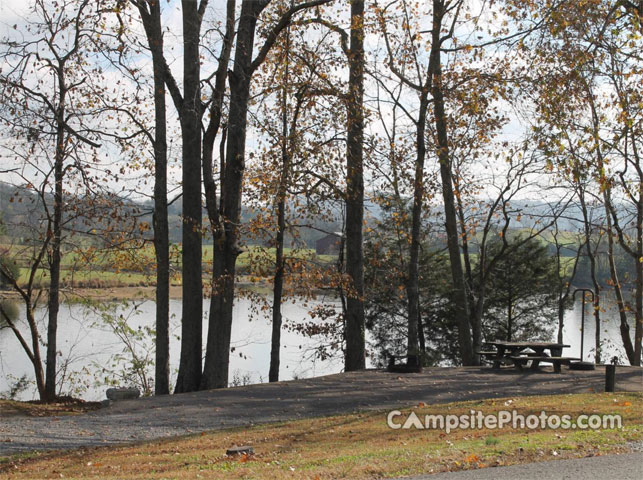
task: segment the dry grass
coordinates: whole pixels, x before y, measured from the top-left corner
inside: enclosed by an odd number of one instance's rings
[[[39,401],[22,402],[9,400],[0,400],[0,418],[11,416],[24,416],[39,417],[81,414],[91,410],[95,410],[101,407],[99,402],[86,402],[82,400],[70,398],[65,398],[53,403],[43,403]]]
[[[475,401],[432,406],[420,405],[413,409],[422,419],[425,414],[468,414],[471,409],[491,413],[514,408],[524,415],[541,412],[576,415],[597,413],[622,415],[624,428],[598,431],[562,430],[458,430],[448,434],[435,430],[392,430],[387,427],[385,412],[356,414],[213,432],[185,438],[118,448],[104,448],[43,456],[27,459],[13,459],[0,470],[0,478],[30,479],[61,478],[88,479],[244,479],[317,479],[340,478],[357,479],[391,477],[433,472],[476,468],[627,451],[626,442],[643,439],[643,397],[639,394],[583,394],[577,395],[514,398],[506,404],[504,400]],[[226,449],[236,445],[253,445],[255,455],[230,458],[225,455]]]

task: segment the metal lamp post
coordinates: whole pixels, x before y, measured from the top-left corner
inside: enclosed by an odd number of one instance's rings
[[[582,307],[581,318],[581,334],[580,357],[580,362],[575,362],[570,364],[570,368],[575,369],[590,369],[594,368],[594,363],[590,362],[584,362],[583,359],[584,335],[585,319],[585,294],[591,294],[592,304],[594,301],[594,291],[586,288],[576,289],[574,292],[574,300],[578,292],[582,292],[581,303]]]

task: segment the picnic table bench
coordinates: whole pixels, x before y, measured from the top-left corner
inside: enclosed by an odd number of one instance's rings
[[[562,356],[562,350],[569,347],[569,345],[551,342],[534,342],[524,341],[520,342],[498,341],[493,341],[484,343],[486,349],[493,346],[494,350],[487,350],[475,352],[478,354],[487,358],[493,362],[493,368],[498,369],[504,363],[512,364],[516,369],[521,370],[526,363],[531,362],[531,369],[536,371],[541,363],[552,363],[556,373],[561,373],[561,364],[569,365],[570,362],[580,360],[577,358]]]
[[[418,373],[422,372],[422,367],[419,355],[402,355],[404,356],[393,355],[385,351],[385,355],[389,358],[388,359],[387,371],[397,373]],[[396,360],[406,360],[406,363],[397,363]]]

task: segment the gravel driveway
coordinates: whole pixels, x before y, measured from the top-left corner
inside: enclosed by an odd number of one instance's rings
[[[535,372],[507,370],[498,371],[477,367],[452,368],[429,368],[418,374],[395,374],[377,370],[346,373],[308,379],[175,395],[152,397],[117,402],[108,407],[81,415],[52,417],[0,417],[0,456],[36,450],[60,449],[120,444],[188,434],[230,427],[367,410],[409,406],[421,401],[427,404],[509,396],[599,392],[604,389],[604,367],[599,367],[594,371],[571,371],[564,369],[561,375],[546,370]],[[643,369],[636,367],[618,367],[617,372],[617,391],[643,391]]]

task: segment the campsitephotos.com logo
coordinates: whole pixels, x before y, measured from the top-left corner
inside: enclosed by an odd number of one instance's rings
[[[622,429],[622,416],[617,414],[593,415],[580,415],[574,418],[570,415],[549,414],[543,410],[538,414],[523,415],[516,410],[504,410],[491,414],[487,414],[477,410],[472,410],[467,414],[456,415],[452,414],[427,414],[422,418],[414,412],[404,414],[398,410],[392,410],[387,415],[387,425],[392,429],[421,429],[444,430],[447,434],[454,430],[499,429],[509,427],[513,429],[562,429],[566,430],[573,429],[587,430],[614,429]]]

